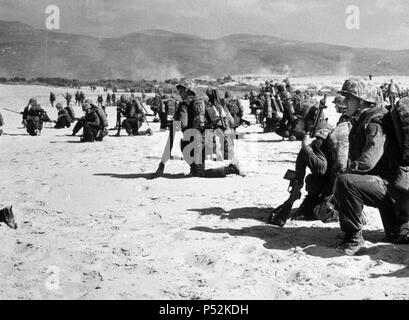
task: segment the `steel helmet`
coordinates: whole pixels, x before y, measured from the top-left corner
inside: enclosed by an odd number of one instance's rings
[[[178,90],[181,87],[183,87],[195,94],[196,94],[195,86],[193,82],[188,80],[184,80],[177,84],[176,87]]]
[[[334,104],[337,106],[346,107],[345,100],[346,99],[342,96],[336,96],[333,101],[333,105]]]
[[[347,94],[354,96],[357,98],[370,103],[376,103],[378,100],[377,88],[372,83],[367,81],[354,78],[349,78],[351,79],[346,80],[342,88],[338,93],[344,96]]]
[[[91,109],[91,105],[89,103],[85,103],[82,105],[82,109],[84,112],[90,109]]]
[[[120,101],[123,103],[129,102],[129,97],[128,96],[123,94],[122,96],[121,94]]]

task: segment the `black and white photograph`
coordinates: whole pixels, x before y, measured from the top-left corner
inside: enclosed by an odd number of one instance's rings
[[[49,0],[0,0],[0,300],[117,300],[164,301],[163,305],[154,310],[156,316],[189,318],[222,315],[252,315],[250,301],[351,300],[409,300],[409,2],[405,0]],[[209,303],[200,310],[182,306],[195,300]],[[180,302],[180,308],[164,302]]]

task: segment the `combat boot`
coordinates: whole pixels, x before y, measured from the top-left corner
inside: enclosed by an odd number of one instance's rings
[[[231,174],[235,174],[244,177],[246,176],[245,172],[241,169],[239,164],[237,163],[232,163],[227,167],[226,168],[226,175]]]
[[[340,253],[345,254],[349,256],[353,256],[359,252],[364,243],[364,240],[362,235],[362,231],[358,231],[358,232],[352,235],[350,235],[346,234],[344,239],[343,242],[335,249]]]
[[[8,226],[13,229],[17,229],[17,224],[15,221],[14,215],[13,213],[12,206],[8,207],[6,207],[1,210],[0,211],[0,222],[2,222],[6,224]]]

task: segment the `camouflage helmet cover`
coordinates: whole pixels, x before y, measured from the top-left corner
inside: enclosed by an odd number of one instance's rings
[[[342,88],[338,93],[344,96],[349,94],[357,98],[370,103],[376,103],[378,99],[378,91],[376,87],[370,82],[354,78],[349,78],[351,79],[346,80]]]

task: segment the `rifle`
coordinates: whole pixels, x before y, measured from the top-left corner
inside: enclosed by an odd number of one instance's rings
[[[251,122],[242,118],[240,121],[240,125],[242,125],[246,127],[247,127],[251,126]]]
[[[23,115],[23,112],[20,112],[6,108],[2,107],[2,109],[3,109],[10,112],[18,114]]]
[[[291,218],[291,212],[294,202],[301,198],[301,187],[299,183],[296,179],[296,172],[292,170],[288,170],[285,175],[283,179],[289,180],[289,184],[288,191],[290,194],[289,198],[281,205],[275,209],[274,209],[269,218],[268,223],[281,227],[283,227],[290,216]]]
[[[327,95],[325,94],[323,98],[320,102],[319,108],[314,120],[314,124],[312,129],[310,133],[310,137],[313,138],[314,138],[316,134],[316,130],[322,117],[324,109],[328,108],[327,107],[326,105]]]

